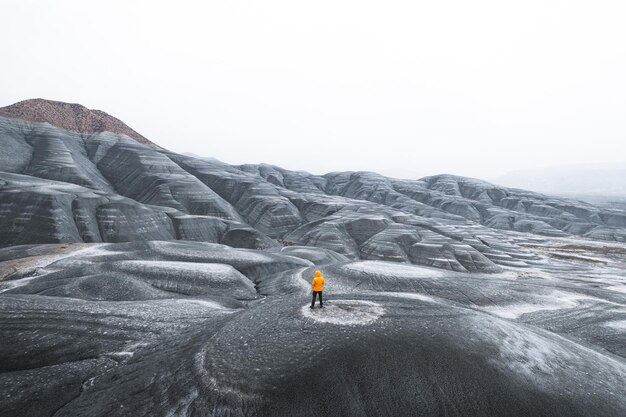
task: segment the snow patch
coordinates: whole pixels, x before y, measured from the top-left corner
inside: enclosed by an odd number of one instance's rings
[[[215,275],[211,278],[217,278],[222,277],[228,280],[232,274],[240,275],[236,269],[230,265],[219,263],[204,263],[188,262],[166,261],[133,260],[117,261],[117,265],[131,269],[146,271],[153,271],[166,273],[169,272],[201,272]]]
[[[189,408],[194,401],[198,398],[199,394],[198,390],[192,389],[187,395],[180,399],[176,405],[166,412],[165,417],[180,417],[189,415]]]
[[[488,312],[507,319],[515,319],[525,314],[539,311],[569,309],[577,306],[579,300],[588,299],[593,298],[577,294],[555,291],[551,295],[538,297],[537,303],[521,303],[506,305],[497,305],[480,307],[481,309]]]
[[[517,329],[503,327],[502,330],[507,331],[499,339],[500,354],[504,364],[514,370],[530,377],[536,377],[539,373],[547,375],[551,375],[556,370],[563,367],[565,363],[570,363],[576,360],[575,356],[568,350],[554,341],[530,332],[521,332]]]
[[[613,328],[619,330],[626,330],[626,320],[618,320],[620,321],[615,321],[609,322],[604,324],[604,326]]]
[[[130,351],[120,351],[116,352],[111,352],[107,354],[110,356],[119,357],[128,358],[132,357],[134,354],[134,352]]]
[[[0,282],[0,293],[2,293],[10,290],[16,288],[27,285],[29,282],[36,278],[38,278],[38,276],[32,276],[34,277],[30,277],[19,279],[2,282]]]
[[[86,255],[88,256],[104,254],[111,254],[111,252],[100,249],[99,248],[108,244],[88,244],[90,247],[84,247],[85,244],[78,244],[71,247],[62,248],[62,252],[54,254],[26,257],[21,259],[22,265],[22,269],[26,269],[45,268],[60,260],[80,255],[82,256]]]
[[[179,303],[194,304],[199,305],[213,309],[224,310],[231,310],[226,307],[216,302],[206,300],[194,299],[176,299],[176,302]]]
[[[385,292],[385,295],[394,297],[403,298],[414,299],[422,301],[436,303],[437,301],[435,298],[418,293],[398,292]]]
[[[88,244],[89,246],[85,248],[85,244],[79,244],[69,247],[62,248],[63,252],[52,254],[26,257],[18,260],[20,263],[20,271],[35,271],[38,269],[44,269],[58,261],[80,255],[111,254],[111,252],[105,251],[99,248],[108,244]],[[32,280],[43,275],[37,271],[35,275],[24,278],[6,281],[0,281],[0,293],[19,287],[26,285]]]
[[[170,256],[178,254],[187,258],[194,258],[208,262],[223,263],[228,264],[241,261],[259,263],[271,262],[274,258],[265,254],[255,252],[254,250],[234,248],[225,245],[208,243],[202,249],[194,248],[190,248],[178,243],[170,241],[165,242],[161,241],[154,241],[150,243],[152,250]]]
[[[436,269],[417,266],[378,261],[358,261],[344,266],[344,269],[352,272],[365,273],[388,276],[392,276],[406,278],[424,278],[441,277],[446,275],[446,273]]]
[[[626,293],[626,285],[617,285],[608,287],[606,288],[609,290],[624,293]]]
[[[304,317],[312,319],[318,322],[340,325],[365,325],[373,323],[381,317],[385,311],[381,305],[375,302],[358,300],[333,300],[332,304],[328,302],[322,310],[317,307],[311,310],[310,305],[303,306],[301,310]]]

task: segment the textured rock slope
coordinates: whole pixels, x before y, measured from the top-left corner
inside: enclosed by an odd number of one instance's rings
[[[494,236],[494,230],[509,230],[549,236],[581,236],[612,241],[626,241],[626,212],[617,210],[601,209],[582,202],[553,198],[535,193],[498,187],[478,180],[442,175],[413,181],[392,179],[368,172],[345,172],[316,176],[265,165],[230,166],[219,162],[175,154],[149,143],[139,143],[133,130],[118,122],[87,123],[102,115],[77,105],[35,100],[20,103],[0,110],[0,127],[0,245],[65,242],[118,242],[138,240],[195,240],[248,248],[268,248],[277,245],[278,239],[295,244],[324,247],[354,259],[374,259],[416,263],[460,271],[498,271],[499,266],[524,263],[528,256],[515,248],[486,243],[482,236]],[[32,122],[43,117],[51,117],[50,123]],[[55,125],[79,129],[66,130]]]
[[[593,246],[584,249],[596,259],[583,261],[570,241],[532,242],[541,259],[532,271],[511,270],[494,274],[469,274],[381,261],[352,261],[322,249],[292,246],[271,251],[249,250],[202,242],[149,242],[33,245],[0,249],[0,406],[8,416],[360,416],[364,415],[487,416],[617,416],[626,413],[626,283],[624,276],[626,246]],[[326,309],[309,310],[309,278],[319,265],[327,278]],[[542,252],[571,259],[549,259]]]
[[[35,100],[0,109],[0,411],[10,416],[413,416],[617,416],[626,414],[626,212],[447,175],[411,180],[390,179],[370,172],[331,173],[321,176],[264,165],[231,166],[214,160],[175,154],[151,143],[115,118],[77,105]],[[316,268],[327,276],[326,309],[309,310],[310,278]]]

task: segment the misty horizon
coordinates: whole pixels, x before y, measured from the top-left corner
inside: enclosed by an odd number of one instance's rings
[[[493,181],[513,171],[570,165],[623,163],[626,149],[626,127],[622,122],[626,109],[626,53],[620,45],[626,34],[622,21],[626,8],[621,2],[602,2],[591,7],[581,3],[531,2],[519,7],[486,1],[470,5],[455,1],[435,4],[391,3],[385,8],[357,2],[320,3],[313,7],[273,1],[262,5],[192,3],[186,8],[174,8],[159,2],[112,2],[103,7],[72,1],[48,3],[20,1],[5,6],[6,22],[0,33],[13,40],[5,48],[6,65],[0,70],[5,80],[11,80],[0,95],[0,106],[35,97],[77,103],[109,113],[166,149],[212,157],[231,164],[264,163],[320,174],[335,171],[372,171],[399,178],[418,178],[443,172]]]

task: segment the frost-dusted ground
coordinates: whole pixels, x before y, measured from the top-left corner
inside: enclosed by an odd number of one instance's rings
[[[527,257],[524,267],[508,267],[496,273],[461,273],[423,266],[377,261],[351,261],[328,250],[295,246],[273,251],[256,251],[198,242],[142,242],[111,244],[41,245],[0,249],[0,407],[7,416],[364,416],[450,415],[467,416],[617,416],[626,414],[626,270],[625,245],[573,239],[547,238],[524,239],[524,234],[510,233],[505,239]],[[310,309],[309,279],[318,267],[326,277],[325,309]]]
[[[29,100],[0,110],[0,273],[0,414],[12,416],[443,416],[626,416],[624,381],[626,269],[626,210],[493,185],[477,179],[443,175],[403,181],[368,172],[333,172],[321,176],[263,164],[232,166],[219,161],[177,154],[153,144],[117,119],[81,106],[42,100]],[[328,308],[310,310],[310,277],[320,268],[329,282],[323,294]]]

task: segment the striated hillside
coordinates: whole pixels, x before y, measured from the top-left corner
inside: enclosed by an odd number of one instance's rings
[[[173,153],[150,142],[111,116],[79,106],[42,100],[28,100],[0,110],[0,410],[10,416],[231,416],[235,417],[382,416],[625,416],[626,410],[626,211],[499,186],[475,179],[441,175],[414,180],[391,179],[371,172],[337,172],[320,176],[267,165],[232,166],[216,160]],[[324,309],[309,309],[311,276],[319,269],[326,278]]]
[[[388,178],[369,172],[342,172],[317,176],[266,165],[231,166],[217,161],[176,154],[153,145],[140,143],[128,135],[134,131],[120,123],[90,125],[83,120],[95,120],[91,112],[82,106],[38,100],[29,100],[0,110],[13,117],[0,117],[0,246],[37,243],[120,242],[139,240],[189,240],[219,243],[246,248],[271,248],[283,243],[321,247],[335,251],[352,259],[370,259],[417,263],[460,271],[498,271],[498,266],[524,263],[528,256],[521,251],[508,247],[501,231],[514,231],[554,237],[578,236],[609,241],[626,241],[626,212],[600,208],[581,202],[496,186],[479,180],[443,175],[412,181]],[[49,117],[51,124],[30,121],[34,118]],[[79,127],[84,131],[60,129],[57,125]],[[93,125],[95,131],[84,133]]]

